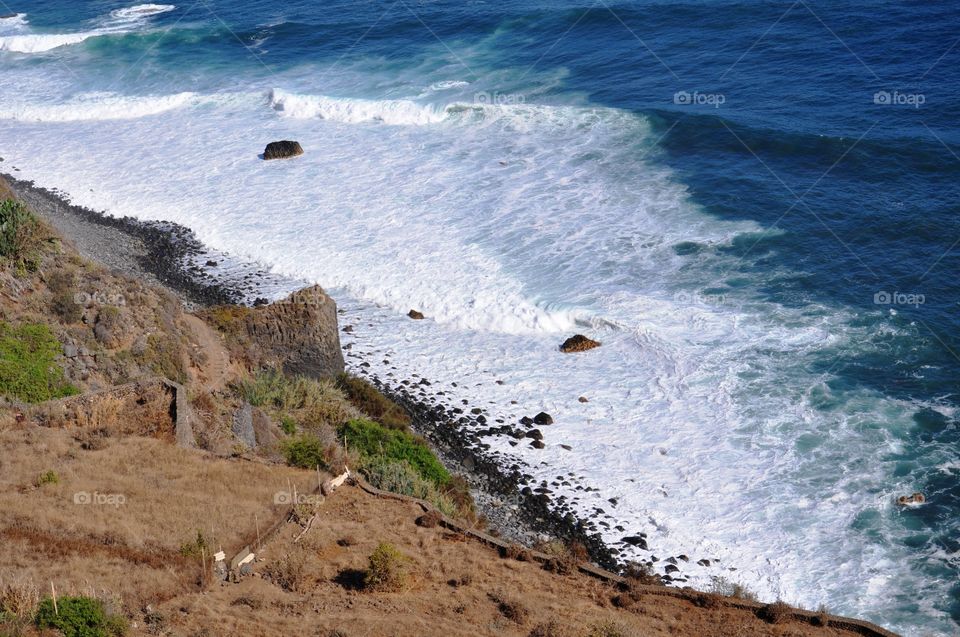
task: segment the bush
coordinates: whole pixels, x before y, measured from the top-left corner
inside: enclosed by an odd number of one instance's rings
[[[516,623],[521,625],[527,621],[530,613],[529,609],[518,600],[505,598],[497,594],[491,594],[490,597],[497,605],[499,612],[508,619]]]
[[[48,470],[38,476],[37,481],[37,486],[42,486],[48,484],[55,484],[59,483],[59,477],[57,473],[52,470]]]
[[[790,620],[794,610],[787,604],[782,601],[778,600],[773,603],[768,604],[758,610],[756,614],[758,618],[771,624],[778,624],[786,622]]]
[[[325,426],[336,428],[359,414],[342,393],[328,380],[318,380],[302,377],[289,377],[275,370],[266,370],[258,373],[251,379],[247,379],[240,384],[240,392],[249,404],[274,410],[284,417],[306,428],[317,428]]]
[[[606,621],[592,625],[585,637],[627,637],[631,634],[619,624],[611,621]]]
[[[5,323],[0,323],[0,394],[27,402],[34,403],[76,394],[78,390],[65,381],[63,371],[55,362],[56,356],[60,354],[62,348],[47,326],[40,324],[25,324],[15,328]]]
[[[39,265],[39,257],[37,253],[41,239],[41,225],[38,219],[21,203],[11,199],[0,202],[0,256],[9,259],[16,267],[26,269],[30,271],[36,270]]]
[[[179,551],[182,556],[190,558],[201,558],[205,555],[211,555],[211,551],[208,540],[205,537],[202,532],[198,530],[194,539],[181,545]]]
[[[287,416],[282,416],[280,426],[283,432],[288,435],[292,435],[296,433],[297,427],[295,420]]]
[[[265,568],[263,573],[265,578],[284,590],[291,592],[297,592],[302,589],[304,581],[304,571],[302,559],[296,556],[290,554],[286,554],[281,558],[268,564]]]
[[[406,580],[406,566],[407,558],[400,553],[393,545],[386,543],[380,543],[369,557],[369,567],[364,578],[364,586],[371,591],[399,591],[404,587]]]
[[[711,592],[719,595],[737,598],[749,601],[757,601],[757,596],[745,587],[739,584],[731,582],[725,578],[718,576],[713,576],[712,583]]]
[[[384,395],[374,386],[365,380],[344,373],[337,376],[337,386],[354,406],[369,417],[381,423],[388,428],[406,431],[410,423],[410,417],[402,408]]]
[[[531,551],[518,543],[514,542],[501,550],[501,557],[508,559],[514,559],[518,561],[524,561],[528,562],[533,561],[533,557]]]
[[[324,446],[316,436],[309,434],[304,434],[281,442],[281,450],[288,464],[299,468],[312,469],[318,466],[326,467],[325,452]]]
[[[528,637],[573,637],[574,633],[566,627],[553,620],[548,622],[537,624],[529,633]]]
[[[99,600],[87,597],[63,597],[57,600],[56,611],[52,599],[48,597],[42,600],[35,617],[35,623],[40,629],[53,628],[60,630],[65,637],[107,637],[124,635],[127,630],[127,622],[123,617],[108,614]]]
[[[48,278],[47,285],[52,294],[51,309],[55,315],[59,317],[60,321],[65,324],[79,323],[83,313],[81,304],[77,303],[75,276],[72,271],[56,271]]]
[[[340,435],[351,450],[360,454],[362,458],[372,458],[381,456],[394,461],[408,463],[421,477],[437,486],[443,486],[451,482],[451,476],[423,441],[406,432],[387,428],[368,420],[356,419],[348,422],[340,428]]]
[[[416,519],[415,523],[419,526],[426,528],[434,528],[441,522],[442,518],[441,514],[436,510],[430,510]]]
[[[136,357],[157,374],[180,383],[185,383],[187,378],[182,355],[182,348],[180,342],[172,336],[158,333],[153,333],[147,339],[147,345],[143,352]]]
[[[459,512],[453,502],[436,488],[433,483],[423,479],[409,463],[394,461],[381,457],[368,460],[362,465],[361,470],[371,484],[377,488],[382,490],[423,499],[434,505],[443,513],[447,515],[456,516]]]

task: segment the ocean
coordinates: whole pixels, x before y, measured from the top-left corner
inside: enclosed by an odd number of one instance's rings
[[[953,4],[854,0],[833,3],[714,0],[608,2],[439,0],[345,1],[187,0],[177,5],[91,0],[1,0],[0,28],[0,170],[60,191],[77,204],[112,214],[180,222],[210,247],[277,275],[264,294],[276,299],[305,282],[319,282],[332,293],[354,327],[352,369],[383,380],[424,377],[451,401],[467,400],[505,418],[550,412],[542,451],[494,435],[483,441],[543,481],[571,475],[594,492],[555,486],[586,517],[602,508],[613,520],[603,538],[629,559],[689,555],[681,570],[691,585],[710,587],[717,577],[744,585],[761,597],[864,618],[908,635],[960,635],[960,432],[958,428],[960,212],[960,15]],[[266,142],[298,139],[306,154],[291,161],[261,161]],[[591,352],[564,356],[556,346],[578,331],[603,343]],[[898,507],[898,495],[924,493],[924,506]],[[622,540],[646,532],[648,552]],[[405,318],[411,308],[426,314],[424,322]]]

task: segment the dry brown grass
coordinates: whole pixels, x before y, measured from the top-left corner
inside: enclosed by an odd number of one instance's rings
[[[321,505],[318,521],[296,546],[302,546],[302,587],[292,593],[261,577],[247,577],[238,584],[212,588],[202,598],[188,593],[160,604],[173,634],[192,635],[205,628],[211,634],[244,634],[279,635],[302,634],[304,625],[320,636],[339,630],[348,635],[423,635],[427,637],[524,636],[558,637],[667,636],[714,637],[837,637],[850,634],[797,623],[769,624],[751,613],[722,606],[703,608],[689,601],[659,596],[641,595],[630,610],[614,608],[608,601],[615,593],[608,585],[580,573],[561,577],[543,570],[538,563],[498,559],[496,552],[472,540],[450,541],[453,533],[440,527],[428,528],[415,524],[422,511],[414,504],[374,498],[353,487],[342,487]],[[408,577],[401,591],[375,592],[361,590],[369,556],[381,541],[394,545],[408,560]],[[266,562],[256,567],[259,571],[293,552],[292,540],[303,528],[291,522],[260,553]],[[240,597],[256,600],[257,609],[243,603],[231,604]]]
[[[4,581],[55,583],[59,589],[81,589],[93,582],[96,587],[121,591],[131,608],[197,588],[200,562],[179,555],[180,546],[202,531],[212,547],[232,552],[256,538],[256,520],[264,528],[286,509],[273,501],[276,492],[286,494],[294,483],[302,494],[317,488],[317,473],[247,461],[223,459],[179,448],[156,439],[108,436],[91,446],[89,438],[75,439],[70,430],[22,426],[0,431],[0,466],[4,488],[0,490],[0,560]],[[59,476],[58,483],[35,487],[36,476],[51,469]]]

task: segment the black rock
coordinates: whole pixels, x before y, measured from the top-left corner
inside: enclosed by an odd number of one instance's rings
[[[639,547],[645,550],[647,549],[647,544],[645,539],[639,536],[627,536],[623,538],[622,537],[622,541],[633,546]]]
[[[267,145],[263,154],[264,160],[269,160],[293,157],[303,154],[304,151],[299,143],[295,141],[284,140],[282,141],[272,142]]]
[[[544,412],[540,412],[534,417],[533,422],[538,425],[550,425],[554,422],[552,417],[548,414]]]
[[[540,440],[532,440],[531,445],[533,447],[538,449],[542,449],[545,448],[545,444]]]
[[[526,416],[522,417],[519,422],[524,425],[530,425],[534,424],[534,420]]]
[[[543,435],[541,431],[537,429],[533,429],[525,433],[525,437],[532,438],[536,440],[543,440]]]

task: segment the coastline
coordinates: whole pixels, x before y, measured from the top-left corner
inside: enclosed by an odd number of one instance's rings
[[[129,276],[163,288],[174,294],[188,311],[219,304],[242,304],[252,298],[256,304],[267,300],[257,296],[257,282],[271,275],[251,264],[248,270],[258,274],[231,278],[219,276],[203,265],[203,256],[209,252],[189,228],[174,223],[141,221],[133,218],[118,218],[73,204],[62,194],[8,174],[0,173],[11,189],[41,217],[50,223],[86,258]],[[443,403],[405,390],[402,383],[391,384],[362,372],[362,365],[354,371],[372,382],[387,395],[402,405],[412,416],[414,430],[428,439],[448,468],[463,476],[471,486],[478,509],[501,537],[529,545],[547,537],[582,544],[593,562],[606,569],[618,572],[625,566],[601,538],[592,522],[579,518],[562,502],[554,502],[548,494],[529,487],[521,465],[503,466],[484,449],[477,434],[460,425],[484,423],[474,415],[450,411]],[[524,431],[508,424],[496,429],[501,433],[521,437]],[[668,575],[663,579],[669,583],[673,578]]]

